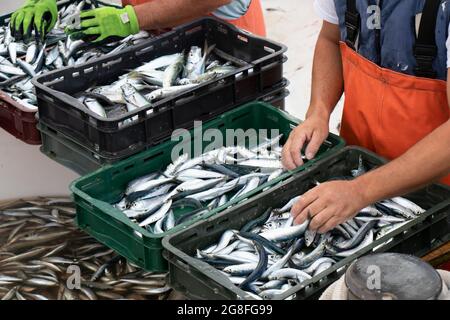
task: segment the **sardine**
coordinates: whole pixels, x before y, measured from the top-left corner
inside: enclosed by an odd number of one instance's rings
[[[150,102],[134,88],[131,84],[124,84],[121,88],[125,101],[137,107],[138,108],[142,108],[150,105]]]
[[[11,42],[8,46],[8,51],[10,59],[13,64],[16,64],[17,62],[17,46],[15,42]]]
[[[17,58],[16,63],[24,72],[25,73],[31,77],[37,76],[36,75],[35,69],[33,66],[26,62],[20,59],[18,59]]]
[[[25,61],[29,64],[33,64],[35,60],[37,53],[37,44],[34,42],[29,45],[27,50],[26,55]]]
[[[167,213],[172,205],[172,200],[169,200],[165,203],[164,203],[162,207],[156,212],[147,218],[142,222],[138,225],[141,227],[144,227],[148,225],[150,225],[162,219]]]
[[[85,98],[84,101],[84,103],[88,109],[98,115],[98,116],[106,118],[106,112],[104,108],[96,99],[90,98]]]

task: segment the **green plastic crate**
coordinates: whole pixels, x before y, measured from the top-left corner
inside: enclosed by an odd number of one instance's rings
[[[77,209],[77,222],[79,227],[105,245],[114,250],[135,264],[149,271],[161,272],[167,270],[167,263],[162,256],[162,238],[218,213],[233,205],[257,194],[267,187],[271,187],[286,179],[296,172],[303,170],[318,160],[335,153],[344,147],[345,141],[335,135],[331,134],[322,146],[316,159],[309,162],[294,172],[290,172],[279,178],[263,185],[256,190],[203,215],[195,217],[163,234],[155,235],[132,222],[119,210],[110,205],[119,200],[122,193],[131,180],[152,172],[165,169],[167,165],[171,163],[171,154],[173,147],[179,143],[169,140],[155,147],[130,158],[112,165],[106,166],[93,173],[83,177],[72,183],[71,188]],[[284,112],[264,103],[254,102],[240,107],[224,114],[208,122],[203,125],[203,132],[208,129],[220,129],[223,133],[227,129],[267,129],[270,134],[270,129],[278,129],[284,136],[282,143],[284,143],[292,129],[296,127],[300,121]],[[192,152],[195,143],[189,142]],[[194,130],[190,130],[191,134],[195,139]],[[209,142],[204,142],[203,147],[208,146]],[[176,216],[186,212],[175,212]]]

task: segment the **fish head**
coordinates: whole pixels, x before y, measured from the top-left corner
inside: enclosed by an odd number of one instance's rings
[[[190,51],[188,55],[188,63],[196,64],[202,60],[202,50],[201,48],[197,46],[193,46]]]
[[[315,232],[317,231],[311,231],[309,228],[305,233],[305,243],[307,247],[311,246],[314,241],[315,238],[317,233]]]
[[[125,97],[129,97],[135,94],[136,93],[136,89],[129,83],[125,83],[120,87]]]
[[[145,206],[144,205],[142,201],[136,201],[132,202],[129,206],[129,210],[134,211],[138,211],[143,210]]]

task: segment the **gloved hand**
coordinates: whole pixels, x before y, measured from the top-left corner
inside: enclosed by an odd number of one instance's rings
[[[139,32],[139,25],[137,16],[132,6],[129,5],[122,9],[119,9],[111,7],[104,7],[86,11],[80,13],[80,27],[73,29],[67,29],[66,32],[70,35],[72,39],[77,40],[81,39],[89,42],[98,42],[112,36],[123,37],[123,38]]]
[[[27,41],[31,38],[31,34],[33,27],[42,40],[45,38],[46,34],[52,30],[56,23],[58,18],[58,11],[56,3],[56,0],[27,0],[22,8],[19,9],[12,15],[10,25],[13,36],[18,40],[23,39]]]

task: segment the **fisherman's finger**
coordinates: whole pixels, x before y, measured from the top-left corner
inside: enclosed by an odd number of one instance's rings
[[[31,37],[31,32],[32,32],[34,16],[33,12],[27,12],[24,17],[23,22],[23,37],[26,41],[27,40]]]
[[[108,37],[106,36],[101,34],[99,35],[95,38],[93,40],[89,40],[91,41],[89,42],[98,43],[106,39]]]
[[[287,142],[283,148],[282,155],[282,161],[283,165],[287,170],[291,170],[295,169],[295,164],[291,157],[290,151],[291,143],[291,137]]]
[[[24,17],[24,13],[21,11],[19,12],[18,12],[14,19],[14,23],[13,28],[14,33],[18,33],[20,30],[21,29]]]
[[[291,157],[293,159],[296,168],[301,166],[302,164],[303,166],[303,161],[301,155],[301,151],[305,142],[306,142],[306,134],[302,131],[300,134],[293,139],[290,149]]]
[[[82,31],[83,34],[86,35],[100,35],[101,33],[101,29],[98,27],[89,27],[91,28],[87,28],[87,29]]]
[[[305,194],[294,204],[291,210],[292,217],[293,216],[296,220],[294,221],[298,224],[299,224],[303,223],[308,217],[308,213],[305,209],[313,203],[313,202],[318,198],[313,195],[309,194]]]
[[[323,139],[320,133],[316,130],[315,130],[312,135],[311,140],[310,140],[306,149],[306,157],[310,160],[312,160],[316,155],[320,147],[323,142]]]
[[[17,17],[19,13],[19,12],[15,11],[17,12],[13,13],[10,19],[9,25],[10,27],[11,32],[14,32],[15,30],[15,22]]]
[[[83,39],[86,36],[80,31],[75,31],[68,29],[64,31],[70,36],[71,40],[73,40],[74,41]]]
[[[309,226],[310,230],[317,230],[319,226],[318,225],[313,223],[315,217],[317,216],[327,208],[327,206],[319,197],[317,200],[312,203],[306,208],[305,207],[304,212],[301,213],[302,216],[305,215],[312,220]]]
[[[330,219],[332,219],[334,215],[332,210],[328,208],[325,209],[321,211],[313,217],[309,226],[309,229],[313,231],[319,231],[322,227],[326,225]]]
[[[79,14],[81,15],[79,15],[81,19],[90,18],[95,18],[96,16],[95,10],[86,10],[88,11],[84,11]]]
[[[97,19],[83,19],[80,25],[82,29],[84,29],[92,27],[97,27],[99,24]]]
[[[318,229],[318,233],[323,234],[324,234],[330,231],[340,224],[339,221],[339,219],[333,216],[332,218],[331,218],[323,225]]]
[[[45,21],[43,16],[44,12],[38,10],[34,16],[34,22],[35,28],[41,37],[45,35]]]

